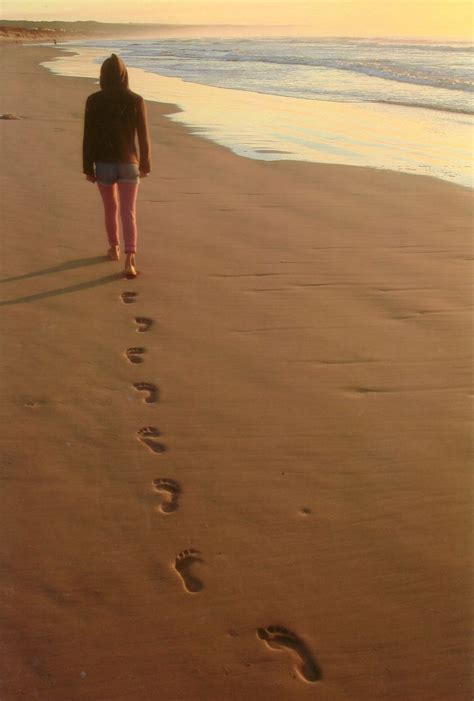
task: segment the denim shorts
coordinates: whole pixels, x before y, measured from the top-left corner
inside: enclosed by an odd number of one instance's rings
[[[95,170],[96,182],[105,185],[111,185],[117,182],[130,183],[138,184],[140,182],[139,171],[139,166],[135,163],[95,162]]]

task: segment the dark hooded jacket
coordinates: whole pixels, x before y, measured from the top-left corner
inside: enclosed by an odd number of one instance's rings
[[[128,74],[124,63],[116,54],[112,54],[101,66],[100,83],[101,90],[90,95],[87,99],[85,109],[83,141],[83,173],[94,176],[94,162],[99,161],[106,162],[137,163],[141,172],[150,173],[150,147],[144,98],[128,89]],[[137,152],[136,137],[138,135],[139,157]]]

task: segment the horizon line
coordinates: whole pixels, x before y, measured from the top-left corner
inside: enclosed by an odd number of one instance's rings
[[[313,25],[299,24],[224,24],[226,23],[214,24],[167,23],[149,22],[107,22],[96,20],[62,20],[10,19],[0,18],[0,23],[5,22],[57,23],[70,24],[76,24],[87,23],[101,25],[105,27],[110,26],[133,27],[180,28],[244,28],[283,29],[287,28],[294,29],[304,28],[307,31],[312,29]],[[474,43],[472,35],[467,36],[463,38],[437,35],[382,35],[378,34],[372,35],[352,35],[348,34],[322,35],[315,34],[311,37],[325,39],[390,39],[415,40],[448,41],[452,43]]]

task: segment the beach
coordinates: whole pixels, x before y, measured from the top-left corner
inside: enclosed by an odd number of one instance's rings
[[[123,279],[120,264],[107,261],[100,196],[81,172],[82,118],[86,96],[98,89],[93,80],[53,75],[38,64],[60,53],[45,47],[1,44],[2,111],[23,118],[1,121],[3,243],[1,277],[2,430],[0,693],[2,700],[37,699],[44,701],[180,700],[463,701],[471,696],[470,471],[472,336],[472,190],[433,178],[353,166],[245,159],[167,119],[174,105],[147,102],[152,151],[152,174],[139,185],[137,280]]]
[[[472,137],[474,126],[471,97],[474,86],[471,75],[473,45],[469,44],[444,46],[431,44],[423,49],[417,44],[352,41],[283,40],[173,39],[154,40],[98,40],[61,43],[59,54],[41,64],[57,75],[97,79],[99,66],[113,51],[126,62],[131,85],[148,101],[177,105],[179,109],[168,118],[182,124],[196,134],[228,148],[237,155],[260,160],[285,160],[368,167],[434,177],[470,188],[474,186],[472,160]]]

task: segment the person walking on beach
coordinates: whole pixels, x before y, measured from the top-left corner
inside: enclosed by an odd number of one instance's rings
[[[102,63],[100,74],[100,90],[87,97],[85,108],[83,142],[83,171],[88,182],[97,183],[104,206],[105,225],[109,243],[108,257],[112,260],[120,260],[120,244],[118,234],[118,213],[120,212],[126,257],[124,273],[128,277],[136,277],[137,273],[135,259],[137,244],[136,205],[139,181],[150,173],[150,150],[145,103],[142,97],[129,89],[128,74],[125,64],[115,53]],[[136,137],[138,137],[139,155],[137,154]]]

